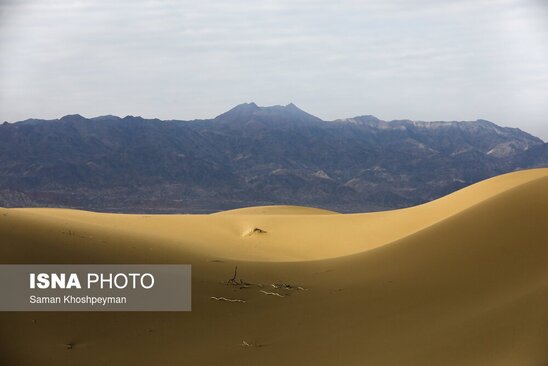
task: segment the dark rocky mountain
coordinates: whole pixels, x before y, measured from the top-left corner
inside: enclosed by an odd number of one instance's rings
[[[0,125],[0,205],[8,207],[27,206],[71,207],[102,211],[137,212],[207,212],[245,206],[272,204],[294,204],[321,207],[346,212],[405,207],[431,200],[483,179],[514,170],[548,165],[548,146],[543,141],[518,129],[501,127],[484,120],[469,122],[418,122],[406,120],[386,122],[369,115],[333,121],[324,121],[301,110],[294,105],[263,107],[250,103],[240,105],[212,120],[174,121],[151,120],[130,116],[125,117],[105,116],[88,119],[78,115],[69,115],[57,120],[32,120]]]

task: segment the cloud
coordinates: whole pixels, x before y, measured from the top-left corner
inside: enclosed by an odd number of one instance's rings
[[[254,100],[261,104],[285,104],[291,101],[326,119],[374,113],[383,118],[408,118],[426,120],[487,118],[503,124],[514,125],[548,138],[547,107],[535,101],[547,100],[546,80],[548,61],[546,14],[536,1],[519,0],[403,1],[314,0],[302,1],[174,1],[131,0],[111,1],[29,0],[4,2],[0,2],[0,53],[0,119],[15,120],[31,117],[57,117],[66,113],[99,114],[134,114],[163,118],[192,118],[213,116],[240,102]]]

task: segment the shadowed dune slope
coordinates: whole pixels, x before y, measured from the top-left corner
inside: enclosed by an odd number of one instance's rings
[[[408,209],[366,214],[317,214],[313,211],[285,206],[281,209],[250,208],[234,214],[194,215],[116,215],[57,209],[0,209],[0,259],[2,263],[190,263],[193,267],[193,311],[186,313],[0,313],[0,361],[8,365],[148,365],[152,364],[231,365],[548,365],[548,169],[537,169],[497,176],[430,203]],[[253,285],[242,289],[221,283],[231,277],[237,264],[239,277]],[[246,303],[230,303],[212,300],[211,296],[244,299]],[[283,297],[265,295],[261,290],[276,292]],[[277,289],[272,284],[291,284]]]

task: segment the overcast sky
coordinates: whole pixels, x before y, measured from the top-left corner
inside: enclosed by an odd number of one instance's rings
[[[340,0],[230,0],[210,1],[94,0],[0,0],[0,120],[14,121],[30,118],[55,118],[76,112],[87,117],[109,114],[178,119],[208,118],[219,114],[240,103],[254,101],[260,105],[295,103],[303,109],[325,120],[371,114],[383,119],[446,120],[466,120],[487,119],[502,125],[521,128],[548,141],[548,5],[546,0]]]

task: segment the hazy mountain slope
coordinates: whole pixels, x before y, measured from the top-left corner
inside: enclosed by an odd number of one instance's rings
[[[74,114],[52,121],[32,120],[0,126],[0,206],[55,206],[131,212],[209,211],[266,204],[310,205],[344,212],[403,207],[428,201],[480,180],[517,169],[547,166],[545,143],[518,129],[502,128],[488,121],[465,122],[445,122],[381,121],[371,116],[326,122],[300,110],[295,105],[263,107],[250,103],[241,105],[211,120],[185,121],[146,120],[139,117],[107,116],[89,119]]]

